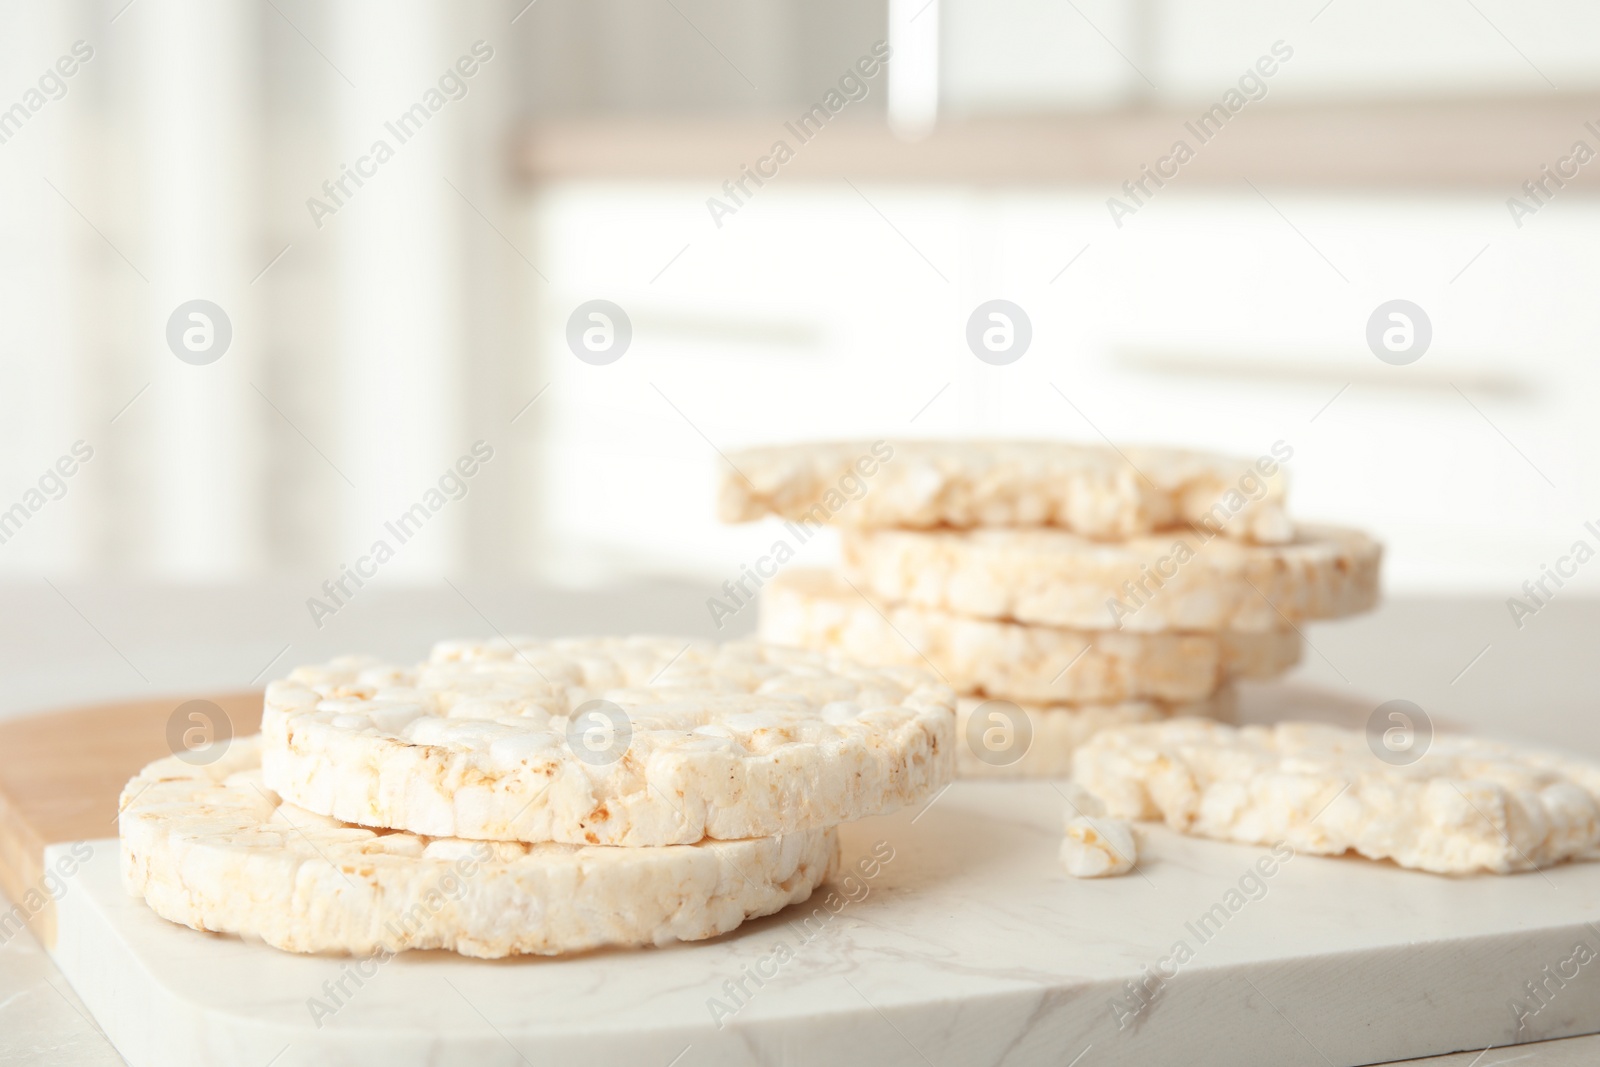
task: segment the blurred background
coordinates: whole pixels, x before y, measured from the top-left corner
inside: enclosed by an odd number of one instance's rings
[[[1254,456],[1287,442],[1296,512],[1373,529],[1387,544],[1387,591],[1404,603],[1459,598],[1483,633],[1452,639],[1435,669],[1441,693],[1481,643],[1484,672],[1524,680],[1583,651],[1542,614],[1519,631],[1504,605],[1600,521],[1600,420],[1595,419],[1600,146],[1600,8],[1572,0],[1307,0],[810,0],[511,0],[507,3],[99,0],[0,8],[0,580],[5,586],[5,709],[56,701],[61,665],[86,663],[84,694],[256,684],[287,662],[404,633],[385,653],[420,653],[423,633],[608,623],[712,633],[702,600],[772,540],[766,528],[718,526],[713,491],[727,451],[750,444],[819,437],[1016,436],[1179,444]],[[306,605],[479,444],[492,453],[338,614],[313,621]],[[979,361],[964,339],[968,316],[991,298],[1015,302],[1032,323],[1031,347],[1004,367]],[[632,326],[624,355],[602,366],[574,355],[568,321],[589,300],[614,302]],[[1392,299],[1416,304],[1432,333],[1420,359],[1392,366],[1368,344],[1369,318]],[[231,336],[211,363],[176,357],[190,303],[221,309]],[[1600,563],[1567,581],[1547,611],[1565,613],[1600,582]],[[1331,643],[1307,669],[1350,680]],[[1395,672],[1415,666],[1417,645],[1393,652]]]

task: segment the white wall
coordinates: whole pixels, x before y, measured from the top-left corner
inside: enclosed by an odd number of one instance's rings
[[[540,496],[546,526],[530,560],[557,577],[620,566],[731,575],[771,539],[761,527],[719,528],[711,517],[718,452],[748,443],[855,435],[1020,435],[1193,445],[1255,456],[1281,438],[1295,447],[1293,503],[1301,516],[1367,526],[1389,543],[1391,588],[1471,588],[1509,594],[1600,516],[1600,433],[1592,414],[1600,397],[1593,353],[1600,312],[1592,297],[1600,273],[1584,252],[1600,235],[1600,205],[1558,201],[1519,231],[1493,198],[1329,199],[1277,194],[1272,201],[1337,266],[1331,267],[1260,198],[1168,192],[1117,231],[1094,194],[993,194],[870,187],[861,190],[904,238],[848,187],[768,187],[717,231],[702,206],[710,190],[689,185],[556,188],[541,199],[536,223],[553,285],[530,294],[544,311],[537,343],[554,384],[541,404],[548,478]],[[593,368],[568,353],[560,330],[573,306],[597,295],[619,302],[635,321],[633,348],[616,364]],[[981,364],[963,343],[964,320],[982,299],[1013,299],[1034,321],[1033,349],[1009,367]],[[1434,321],[1433,348],[1410,367],[1382,364],[1365,344],[1366,320],[1377,304],[1399,296],[1418,302]],[[689,249],[653,283],[652,279],[686,242]],[[1451,282],[1485,242],[1490,249]]]
[[[426,581],[468,569],[574,580],[642,569],[722,576],[752,554],[765,535],[712,523],[716,446],[850,434],[1021,434],[1191,443],[1253,454],[1281,437],[1294,443],[1298,510],[1371,526],[1390,540],[1395,586],[1515,589],[1600,514],[1594,429],[1595,204],[1568,194],[1516,230],[1498,195],[1327,200],[1264,189],[1303,235],[1260,198],[1172,187],[1116,230],[1098,190],[1021,193],[771,183],[718,230],[700,185],[575,185],[520,199],[504,159],[517,118],[536,96],[634,105],[660,82],[642,76],[596,86],[586,56],[625,20],[626,6],[520,5],[419,0],[395,18],[360,3],[193,6],[192,0],[99,1],[0,9],[0,108],[11,105],[79,38],[96,54],[0,153],[0,511],[14,503],[80,438],[96,457],[0,551],[0,575],[212,581],[333,575],[481,436],[498,448],[489,478],[441,515],[384,580]],[[943,113],[960,114],[1162,98],[1209,99],[1279,35],[1297,47],[1273,98],[1540,91],[1600,83],[1599,13],[1570,1],[1380,4],[1152,3],[940,0]],[[666,104],[711,106],[721,85],[747,111],[836,70],[826,18],[870,39],[877,22],[837,5],[790,33],[794,5],[746,10],[685,1],[684,11],[764,87],[758,95],[670,8],[616,55],[636,55],[659,35],[678,51],[650,68],[669,80],[697,62],[706,74]],[[316,228],[304,203],[480,37],[498,56],[348,208]],[[961,326],[974,304],[999,295],[1023,304],[1035,320],[1034,352],[1010,368],[981,366],[964,347]],[[210,295],[233,313],[234,349],[210,368],[179,364],[159,333],[176,300]],[[1433,314],[1436,348],[1410,368],[1379,365],[1361,339],[1372,307],[1403,295]],[[620,302],[635,320],[634,350],[608,368],[578,363],[561,340],[571,308],[597,296]],[[214,44],[195,62],[175,65],[194,32]],[[514,425],[510,417],[548,382],[550,390]]]
[[[948,112],[967,115],[1024,110],[1096,107],[1139,100],[1196,101],[1212,99],[1280,39],[1294,49],[1293,78],[1273,82],[1273,99],[1313,100],[1577,92],[1600,86],[1600,8],[1580,0],[1476,0],[1472,4],[1448,0],[1332,0],[1078,0],[1070,5],[1041,0],[940,0],[944,28],[942,105]]]
[[[0,514],[25,497],[44,471],[83,439],[94,457],[0,549],[0,575],[114,576],[221,583],[289,572],[336,576],[478,440],[504,432],[481,417],[500,384],[483,366],[506,364],[510,316],[497,299],[513,255],[496,229],[517,226],[504,157],[509,123],[505,101],[516,85],[512,15],[496,3],[391,5],[104,0],[96,3],[11,6],[0,12],[0,112],[16,102],[78,40],[93,50],[65,86],[0,147]],[[467,84],[332,216],[314,220],[306,203],[388,133],[384,124],[417,103],[478,40],[498,49]],[[469,556],[468,516],[496,514],[471,497],[440,512],[385,572],[391,579],[434,579]],[[220,305],[233,327],[229,350],[207,366],[182,363],[169,348],[165,326],[175,307],[198,297]]]

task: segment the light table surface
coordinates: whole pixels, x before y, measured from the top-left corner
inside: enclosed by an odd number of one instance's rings
[[[725,638],[751,629],[753,614],[716,633],[704,606],[707,590],[690,584],[654,583],[592,592],[529,588],[460,579],[456,589],[371,590],[319,630],[311,622],[299,584],[228,589],[185,589],[21,586],[2,591],[13,610],[0,625],[0,717],[119,698],[147,698],[249,688],[293,665],[349,651],[368,651],[403,660],[421,657],[436,637],[506,633],[558,634],[650,631]],[[1266,708],[1246,692],[1247,716],[1279,713],[1354,716],[1389,699],[1404,698],[1419,704],[1439,723],[1600,756],[1599,690],[1600,603],[1576,599],[1552,604],[1518,631],[1501,601],[1396,599],[1374,614],[1346,622],[1306,627],[1310,647],[1293,680],[1326,695],[1308,696],[1302,708]],[[0,1063],[92,1064],[120,1062],[53,963],[28,933],[0,940]],[[1414,1061],[1456,1067],[1490,1067],[1497,1063],[1572,1064],[1600,1062],[1600,1037],[1584,1037]]]

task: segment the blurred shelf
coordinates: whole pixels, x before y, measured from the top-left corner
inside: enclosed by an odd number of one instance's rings
[[[1301,105],[1248,105],[1202,144],[1191,130],[1203,106],[947,121],[922,141],[895,138],[878,118],[842,116],[800,142],[788,116],[697,118],[594,117],[542,120],[525,125],[516,139],[515,163],[519,177],[530,183],[576,180],[708,180],[719,186],[784,140],[796,154],[778,173],[786,179],[995,184],[1120,184],[1170,152],[1180,137],[1196,152],[1172,180],[1186,187],[1251,182],[1334,190],[1393,189],[1496,189],[1510,196],[1571,150],[1577,139],[1600,151],[1600,96],[1588,94],[1530,98]],[[1597,166],[1582,168],[1568,186],[1593,187]]]

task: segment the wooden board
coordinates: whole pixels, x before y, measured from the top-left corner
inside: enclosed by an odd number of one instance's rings
[[[124,784],[148,762],[172,754],[167,741],[168,722],[188,697],[90,706],[0,722],[0,888],[12,902],[43,898],[42,907],[24,909],[28,924],[46,948],[54,941],[54,900],[44,886],[43,854],[47,845],[115,836],[118,797]],[[262,696],[259,691],[204,697],[224,711],[235,735],[248,735],[259,730]]]

